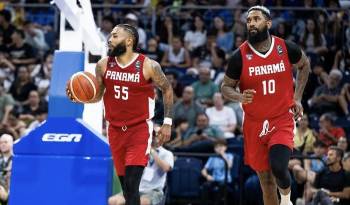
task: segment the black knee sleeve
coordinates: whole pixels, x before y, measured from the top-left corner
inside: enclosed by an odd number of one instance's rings
[[[124,196],[126,201],[126,205],[140,205],[139,187],[144,168],[143,166],[128,166],[127,165],[124,179]]]
[[[290,158],[291,152],[291,151],[287,146],[278,144],[272,146],[269,151],[269,160],[272,172],[276,179],[276,183],[281,189],[285,189],[291,186],[291,179],[290,174],[288,170],[288,163]]]

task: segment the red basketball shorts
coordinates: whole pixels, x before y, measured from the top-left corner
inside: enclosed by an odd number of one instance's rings
[[[125,167],[131,165],[146,166],[148,161],[148,156],[150,151],[152,139],[153,125],[151,121],[149,121],[126,127],[115,127],[111,125],[108,126],[108,131],[107,133],[111,151],[114,163],[118,176],[125,176]]]
[[[280,144],[284,145],[288,147],[292,150],[294,144],[293,140],[294,134],[294,123],[293,114],[290,112],[278,117],[270,119],[262,120],[244,119],[243,126],[244,144],[245,164],[249,165],[249,166],[256,171],[265,171],[270,170],[269,159],[269,150],[273,145]]]

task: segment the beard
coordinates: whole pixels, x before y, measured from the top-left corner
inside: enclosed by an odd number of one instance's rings
[[[257,32],[255,33],[250,33],[252,32],[248,31],[248,41],[250,44],[254,44],[259,43],[267,39],[268,39],[269,35],[268,28],[266,25],[260,32],[257,28]]]
[[[118,57],[124,54],[125,52],[126,54],[126,46],[125,42],[122,42],[118,44],[112,49],[108,49],[108,51],[107,55],[111,57]]]

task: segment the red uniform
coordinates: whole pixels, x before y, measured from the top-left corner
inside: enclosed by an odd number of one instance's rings
[[[245,162],[251,166],[254,170],[259,171],[269,170],[268,151],[271,146],[277,144],[282,144],[288,146],[291,150],[293,147],[293,133],[294,125],[293,114],[290,110],[294,103],[293,98],[294,94],[292,70],[292,66],[289,60],[286,45],[284,40],[272,35],[272,41],[270,49],[266,54],[262,54],[257,51],[246,41],[239,47],[242,59],[242,69],[240,77],[240,90],[253,89],[256,91],[252,103],[243,105],[244,114],[243,131],[245,143]]]
[[[120,66],[115,57],[109,57],[106,70],[104,74],[103,82],[105,87],[105,92],[103,97],[105,112],[105,117],[108,123],[107,133],[115,166],[118,173],[121,176],[125,174],[125,166],[132,165],[146,165],[148,161],[148,156],[150,149],[152,137],[153,127],[151,120],[154,114],[154,88],[151,81],[146,81],[143,76],[143,65],[145,56],[139,53],[138,56],[125,66]]]

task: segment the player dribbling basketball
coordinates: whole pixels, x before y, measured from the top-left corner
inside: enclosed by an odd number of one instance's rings
[[[118,24],[112,31],[108,40],[109,51],[108,52],[108,57],[102,59],[97,63],[96,70],[96,77],[100,87],[96,98],[89,102],[97,102],[103,98],[105,113],[105,117],[108,123],[107,133],[114,162],[117,173],[121,181],[124,195],[126,201],[126,205],[140,205],[139,186],[144,168],[147,164],[151,146],[153,126],[151,120],[154,114],[154,85],[162,91],[164,107],[164,122],[158,133],[157,138],[161,144],[169,140],[171,131],[172,120],[173,92],[171,86],[158,63],[139,53],[135,52],[138,42],[138,33],[134,26],[126,24]],[[74,101],[69,89],[67,89],[67,95]]]

